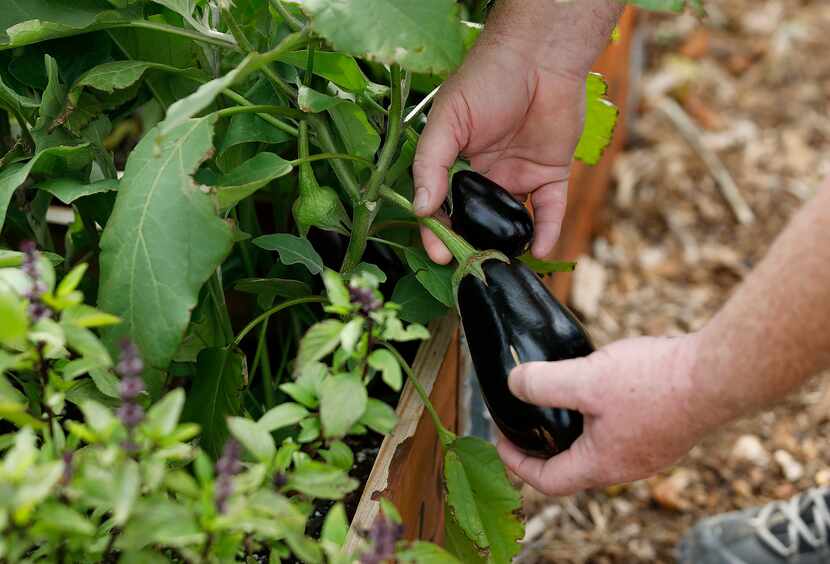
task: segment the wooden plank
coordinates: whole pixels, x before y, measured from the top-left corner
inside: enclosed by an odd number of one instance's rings
[[[636,9],[627,7],[619,23],[620,39],[609,46],[594,66],[594,70],[604,75],[608,84],[608,98],[620,108],[620,115],[612,141],[599,162],[591,167],[577,161],[573,165],[569,182],[567,211],[564,220],[560,238],[551,256],[555,260],[577,260],[580,255],[589,252],[592,239],[598,227],[598,219],[612,179],[613,162],[624,146],[627,119],[626,110],[630,87],[629,76],[631,53],[636,21]],[[548,284],[559,300],[568,301],[573,277],[569,275],[554,275],[548,279]]]
[[[379,499],[385,498],[395,504],[401,514],[405,528],[404,536],[408,539],[419,539],[440,543],[443,539],[443,488],[441,480],[442,454],[436,430],[413,386],[408,382],[402,393],[397,410],[399,423],[394,432],[383,441],[352,522],[345,549],[351,554],[363,542],[360,534],[370,528],[379,511]],[[458,318],[452,314],[446,318],[433,322],[429,327],[432,337],[419,350],[413,365],[413,370],[418,380],[428,393],[444,425],[454,432],[457,427],[458,346]]]

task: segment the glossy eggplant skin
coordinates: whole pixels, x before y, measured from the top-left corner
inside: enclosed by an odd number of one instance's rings
[[[454,173],[452,181],[452,228],[475,247],[482,250],[495,249],[510,257],[517,257],[525,252],[533,238],[533,222],[528,210],[505,189],[482,175],[472,171],[465,170]]]
[[[484,398],[492,417],[503,434],[528,455],[541,458],[549,458],[569,448],[582,432],[583,424],[582,414],[572,410],[534,406],[520,400],[510,392],[508,385],[509,372],[520,362],[564,360],[588,355],[595,351],[590,336],[571,312],[554,298],[537,275],[518,260],[508,263],[492,260],[482,264],[487,282],[470,275],[461,280],[458,293],[458,306],[471,356]]]

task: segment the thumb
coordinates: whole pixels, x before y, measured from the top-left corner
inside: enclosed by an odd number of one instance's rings
[[[423,217],[430,216],[438,210],[447,196],[449,171],[466,143],[465,139],[466,135],[460,125],[461,121],[450,98],[439,95],[431,111],[425,128],[419,141],[413,163],[413,172],[415,188],[414,208],[417,215]]]
[[[597,364],[591,357],[587,357],[555,362],[532,362],[521,364],[512,370],[509,377],[509,388],[514,395],[525,402],[542,406],[572,409],[586,413],[590,413],[588,397],[594,397],[590,390],[597,380],[593,377],[597,372]]]

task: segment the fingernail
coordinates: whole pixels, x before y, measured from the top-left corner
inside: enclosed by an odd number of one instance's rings
[[[429,194],[427,190],[423,188],[416,189],[416,191],[413,203],[414,211],[419,214],[425,211],[428,205],[429,201]]]

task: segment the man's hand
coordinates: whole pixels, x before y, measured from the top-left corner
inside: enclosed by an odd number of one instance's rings
[[[504,187],[523,200],[530,194],[535,214],[536,229],[532,252],[539,259],[550,253],[558,237],[565,208],[567,184],[573,153],[582,130],[585,99],[585,78],[592,62],[605,44],[621,8],[611,0],[587,0],[576,3],[559,3],[548,0],[505,0],[498,4],[479,40],[460,70],[445,83],[435,101],[417,150],[413,167],[416,190],[414,205],[418,216],[429,216],[438,211],[448,192],[448,171],[461,153],[469,159],[473,168]],[[445,264],[451,260],[449,252],[431,232],[421,229],[425,247],[433,261]]]
[[[596,352],[588,357],[560,362],[537,362],[520,365],[510,374],[510,388],[517,397],[534,404],[575,409],[584,414],[584,434],[566,451],[546,461],[526,456],[504,438],[499,441],[498,450],[507,467],[537,489],[549,495],[568,495],[581,490],[645,478],[677,461],[715,425],[709,398],[693,387],[693,373],[699,336],[694,334],[678,338],[637,338],[617,342]]]

